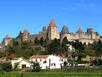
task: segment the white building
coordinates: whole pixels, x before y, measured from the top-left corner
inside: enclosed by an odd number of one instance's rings
[[[12,63],[12,68],[14,68],[16,63],[18,63],[18,67],[19,69],[26,68],[30,68],[31,66],[31,64],[29,60],[26,60],[22,58],[14,58],[11,63]]]
[[[72,45],[68,44],[65,45],[67,46],[69,51],[75,51],[75,49]]]
[[[37,56],[35,55],[30,58],[30,62],[38,62],[40,65],[41,69],[48,69],[46,68],[52,69],[56,69],[60,68],[64,66],[64,62],[67,62],[67,58],[61,57],[62,56],[49,55],[39,55]]]

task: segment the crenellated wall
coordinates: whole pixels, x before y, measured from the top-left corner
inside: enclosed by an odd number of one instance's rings
[[[61,34],[60,37],[61,43],[66,36],[69,41],[79,40],[80,42],[88,44],[88,43],[92,43],[96,40],[100,39],[100,36],[95,33],[95,32],[88,34],[89,33],[85,33],[81,32],[83,33],[77,33],[75,34],[71,33],[65,34]]]

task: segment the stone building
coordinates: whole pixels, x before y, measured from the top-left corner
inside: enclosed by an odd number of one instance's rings
[[[71,41],[79,40],[80,42],[88,44],[88,43],[92,43],[97,40],[101,38],[100,37],[97,33],[98,32],[94,32],[92,28],[88,28],[87,31],[88,32],[83,32],[81,28],[80,27],[76,33],[70,33],[67,26],[65,24],[63,27],[61,32],[59,32],[57,31],[57,27],[54,21],[52,19],[48,27],[43,27],[41,32],[40,32],[37,34],[30,35],[30,33],[26,30],[24,31],[23,36],[23,41],[28,41],[26,40],[33,41],[36,39],[34,38],[41,39],[39,38],[43,37],[43,39],[47,39],[52,40],[56,38],[56,39],[60,39],[61,43],[62,41],[66,36],[68,40]]]
[[[59,34],[57,30],[57,27],[53,20],[51,20],[51,22],[48,27],[48,39],[51,40],[56,39],[54,38],[59,39],[60,35],[59,37]]]
[[[6,46],[9,44],[11,44],[12,40],[12,38],[7,34],[3,41],[3,45]]]
[[[38,39],[39,39],[43,37],[43,39],[47,39],[52,40],[56,38],[57,39],[61,38],[60,37],[60,35],[57,30],[57,27],[53,20],[52,19],[48,27],[46,27],[46,26],[42,28],[42,31],[37,34],[30,35],[30,33],[26,30],[28,29],[24,30],[23,35],[23,41],[29,41],[27,40],[31,41],[34,41],[36,37]]]
[[[30,40],[29,37],[30,39],[30,34],[26,28],[23,33],[23,41],[29,41]]]
[[[71,41],[79,40],[80,42],[88,44],[88,43],[92,43],[97,40],[101,38],[100,37],[97,33],[98,32],[94,32],[92,28],[88,28],[87,31],[88,32],[83,32],[80,27],[77,32],[74,34],[75,33],[70,33],[66,25],[64,25],[60,34],[60,39],[62,43],[63,38],[67,37],[68,40]]]
[[[5,38],[4,38],[2,43],[0,45],[0,51],[6,50],[5,49],[5,47],[10,44],[11,46],[12,42],[12,38],[7,34]]]
[[[94,32],[92,28],[88,28],[87,31],[88,32],[83,32],[81,28],[80,27],[76,33],[73,33],[69,32],[68,28],[65,24],[63,27],[61,31],[62,32],[58,32],[57,27],[54,21],[52,19],[49,25],[42,28],[42,31],[37,34],[30,34],[27,29],[25,29],[21,38],[17,39],[17,41],[21,43],[23,40],[23,42],[26,41],[34,41],[36,37],[38,39],[39,39],[43,37],[43,39],[49,40],[47,39],[51,40],[56,39],[54,38],[59,39],[60,39],[61,43],[66,36],[68,40],[68,41],[72,41],[79,40],[80,42],[88,44],[89,43],[94,43],[92,42],[99,40],[97,39],[101,39],[99,35],[98,36],[97,32]],[[9,44],[13,43],[12,42],[12,38],[7,35],[4,39],[2,43],[1,45],[0,43],[0,51],[2,49]]]

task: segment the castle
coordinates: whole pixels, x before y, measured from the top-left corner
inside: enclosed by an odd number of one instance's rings
[[[80,42],[88,44],[88,43],[92,43],[97,40],[100,39],[101,39],[97,32],[94,32],[92,28],[88,28],[87,31],[88,32],[83,32],[80,27],[79,30],[75,33],[70,33],[67,26],[65,24],[63,27],[61,32],[58,32],[57,27],[54,21],[52,19],[48,27],[43,27],[43,30],[37,34],[33,34],[33,35],[30,34],[26,28],[23,33],[22,39],[17,39],[20,41],[22,40],[23,42],[26,41],[34,41],[36,37],[38,39],[39,39],[43,37],[43,39],[47,39],[52,40],[56,38],[56,39],[60,39],[61,43],[63,39],[63,38],[67,37],[68,40],[71,41],[79,40]],[[4,39],[1,45],[0,44],[0,49],[2,49],[9,44],[10,44],[12,43],[12,39],[8,34]]]

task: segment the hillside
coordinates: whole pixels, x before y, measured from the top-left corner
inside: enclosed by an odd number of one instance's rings
[[[85,43],[83,44],[77,40],[74,42],[72,42],[68,41],[66,37],[63,40],[61,44],[59,39],[55,39],[51,41],[52,40],[46,40],[45,38],[45,41],[42,37],[39,41],[37,38],[33,41],[24,41],[26,42],[20,41],[20,43],[17,39],[21,40],[22,34],[21,34],[15,39],[13,39],[13,42],[10,46],[10,44],[6,46],[5,51],[0,52],[0,58],[5,57],[7,58],[5,59],[13,59],[15,57],[22,57],[26,59],[28,59],[33,55],[39,55],[54,54],[59,55],[67,57],[69,57],[70,54],[72,58],[78,57],[77,61],[80,62],[82,57],[83,58],[84,58],[88,56],[91,57],[95,57],[99,59],[100,59],[100,58],[102,55],[102,50],[101,45],[102,47],[102,42],[101,40],[97,41],[96,41],[92,44],[89,43],[87,46]],[[75,50],[69,50],[69,47],[66,45],[68,44],[75,48]]]

